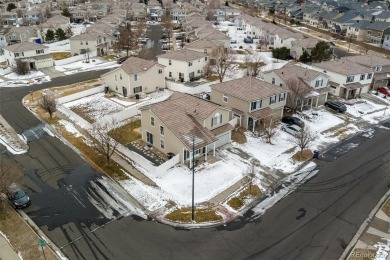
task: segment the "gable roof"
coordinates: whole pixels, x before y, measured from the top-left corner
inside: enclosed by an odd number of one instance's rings
[[[201,58],[207,57],[208,55],[204,53],[190,50],[186,49],[184,49],[180,50],[171,52],[168,52],[164,54],[157,55],[158,58],[163,58],[175,60],[186,61],[192,61]]]
[[[317,71],[312,70],[302,67],[294,65],[287,65],[279,69],[273,70],[287,85],[288,81],[292,78],[299,78],[303,80],[307,85],[310,85],[310,82],[314,80],[316,78],[321,75],[325,76],[326,75],[322,73]],[[268,73],[272,71],[267,72]],[[327,74],[326,77],[328,77]]]
[[[331,71],[339,74],[346,75],[354,75],[362,73],[369,73],[374,71],[370,69],[365,66],[360,65],[356,63],[343,59],[338,60],[328,61],[327,61],[319,63],[315,63],[311,65],[315,67],[321,68],[327,71]]]
[[[112,37],[107,35],[99,32],[92,31],[89,31],[76,35],[70,38],[70,40],[79,40],[94,41],[101,37],[103,37],[114,38]]]
[[[270,97],[277,94],[289,92],[285,87],[279,87],[258,79],[249,77],[246,77],[237,79],[210,85],[212,89],[235,97],[249,102],[265,98]]]
[[[157,64],[157,63],[151,60],[147,60],[136,57],[129,57],[126,61],[122,63],[121,68],[128,74],[134,74],[145,71],[149,70],[152,67]]]
[[[32,50],[46,49],[50,47],[48,47],[44,45],[27,42],[21,42],[23,43],[12,44],[14,45],[5,46],[4,49],[9,51],[12,52],[16,52]]]
[[[215,48],[223,44],[220,41],[216,40],[203,39],[199,39],[199,40],[194,41],[186,45],[185,47],[188,48],[202,49],[209,48]]]
[[[188,150],[192,149],[192,137],[195,136],[195,148],[197,149],[203,147],[216,141],[217,137],[208,129],[204,127],[196,120],[203,121],[217,109],[221,107],[214,103],[187,94],[175,92],[167,100],[149,105],[141,108],[141,111],[149,109],[162,121],[165,125],[183,144]]]
[[[341,59],[347,60],[351,62],[359,64],[370,67],[383,66],[390,66],[390,60],[388,59],[373,55],[357,55],[355,56],[350,56],[344,57]]]

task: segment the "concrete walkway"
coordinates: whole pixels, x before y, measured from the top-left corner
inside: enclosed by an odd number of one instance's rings
[[[18,260],[20,259],[17,254],[12,247],[5,238],[1,235],[0,236],[0,260]]]
[[[9,149],[11,153],[16,154],[21,154],[27,152],[27,151],[29,147],[28,146],[20,137],[8,123],[0,114],[0,142],[2,142],[7,145],[8,151]]]
[[[57,70],[53,67],[48,67],[46,68],[41,68],[40,71],[41,71],[46,75],[51,77],[49,78],[55,78],[60,77],[65,75],[64,73]]]

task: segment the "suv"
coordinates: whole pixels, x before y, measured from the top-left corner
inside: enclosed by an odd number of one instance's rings
[[[31,203],[30,199],[27,195],[20,187],[15,184],[11,184],[13,185],[10,185],[7,192],[7,196],[8,198],[15,208],[24,208],[30,205]]]
[[[328,107],[340,113],[342,113],[348,110],[347,109],[347,108],[343,103],[335,101],[328,101],[324,103],[325,107]]]
[[[289,125],[296,125],[302,127],[304,127],[305,124],[304,123],[302,120],[296,117],[285,116],[282,118],[282,122]]]

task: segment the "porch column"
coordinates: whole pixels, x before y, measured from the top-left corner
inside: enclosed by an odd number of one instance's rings
[[[318,97],[317,95],[316,103],[315,107],[318,108],[319,95]]]
[[[349,91],[346,87],[346,95],[345,99],[348,100],[348,97]]]
[[[303,111],[303,108],[304,100],[302,100],[301,105],[301,111]]]
[[[205,152],[205,161],[207,161],[208,145],[207,147],[206,145]]]
[[[253,122],[252,131],[253,133],[255,129],[255,124],[256,122],[253,118]]]
[[[215,141],[213,144],[213,155],[215,158]]]
[[[192,162],[193,164],[192,160],[192,156],[193,152],[190,152],[190,168],[192,168]]]

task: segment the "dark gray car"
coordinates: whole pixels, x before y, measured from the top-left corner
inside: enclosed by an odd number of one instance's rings
[[[7,196],[8,198],[15,208],[24,208],[30,205],[31,203],[30,199],[27,195],[20,187],[15,184],[12,184],[8,189]]]

